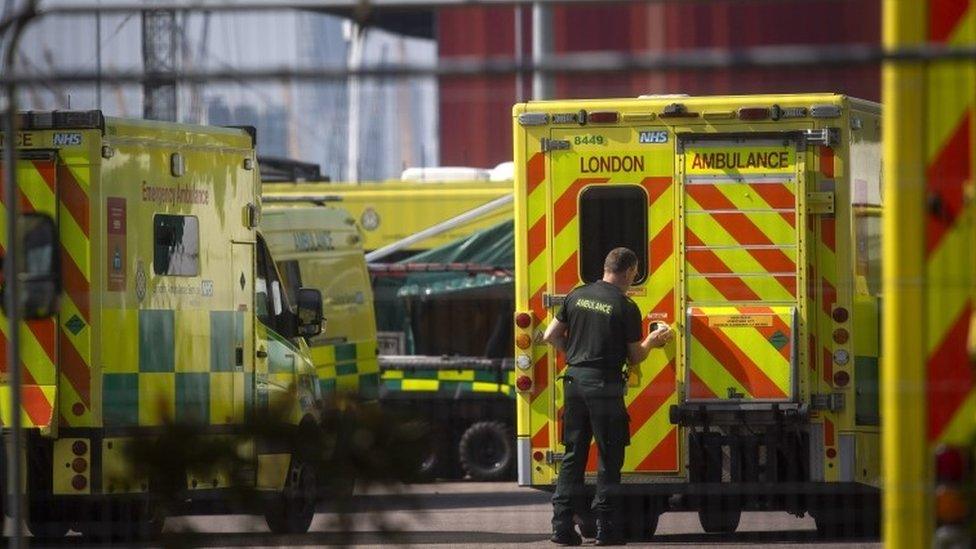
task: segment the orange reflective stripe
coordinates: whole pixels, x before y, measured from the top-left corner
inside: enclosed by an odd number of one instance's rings
[[[967,11],[970,5],[970,1],[959,1],[955,0],[939,1],[932,0],[928,2],[929,16],[929,27],[928,32],[930,40],[934,42],[944,42],[948,40],[953,32],[961,22]]]
[[[76,264],[68,251],[62,245],[61,250],[61,264],[63,276],[62,279],[65,292],[76,306],[86,322],[91,322],[90,305],[90,286],[86,276]]]
[[[689,381],[688,379],[689,388],[688,392],[691,399],[717,399],[718,397],[704,382],[703,380],[692,371],[689,371]]]
[[[581,178],[574,181],[555,201],[553,207],[553,233],[554,237],[560,233],[565,226],[577,216],[577,210],[579,194],[583,187],[592,184],[601,184],[610,181],[606,178]]]
[[[531,446],[534,448],[548,448],[550,445],[548,423],[546,423],[531,437]]]
[[[46,183],[50,190],[55,191],[56,187],[56,167],[53,162],[36,160],[31,162],[39,175],[40,175],[42,180]]]
[[[678,468],[678,437],[677,428],[672,428],[663,439],[641,463],[636,466],[635,471],[676,471]]]
[[[661,177],[646,177],[641,183],[647,192],[648,196],[648,204],[653,205],[670,187],[673,181],[671,177],[667,176],[663,176]]]
[[[49,425],[53,411],[53,403],[49,401],[47,397],[39,386],[33,385],[24,385],[22,388],[22,409],[27,415],[32,426]]]
[[[546,248],[546,217],[542,216],[529,230],[527,236],[527,249],[528,263],[532,263]]]
[[[89,198],[86,192],[76,180],[70,169],[65,166],[59,166],[58,172],[59,178],[59,196],[61,204],[66,208],[87,238],[89,235]]]
[[[527,163],[526,172],[526,178],[527,194],[531,194],[545,179],[545,156],[541,152],[533,154]]]
[[[675,393],[675,383],[676,373],[673,359],[639,394],[628,407],[628,412],[630,419],[630,429],[633,436],[663,405]]]
[[[834,152],[832,148],[824,146],[821,146],[818,150],[820,165],[820,171],[821,175],[827,178],[834,178]]]
[[[60,368],[61,372],[69,381],[82,400],[83,404],[90,409],[90,394],[91,390],[90,385],[90,370],[88,365],[85,360],[77,350],[67,335],[62,331],[60,335],[60,349],[61,353]]]
[[[556,270],[555,277],[555,285],[554,292],[560,294],[564,294],[569,292],[579,284],[578,251],[574,251],[568,259]]]
[[[749,188],[763,199],[771,208],[778,209],[795,209],[796,203],[796,195],[787,185],[779,183],[767,183],[755,184],[748,184]]]
[[[926,216],[926,256],[928,257],[939,244],[946,232],[953,226],[965,207],[964,190],[965,183],[972,175],[971,158],[971,111],[967,110],[946,144],[942,148],[937,158],[930,163],[927,170],[927,189],[931,200],[937,200],[939,207],[937,214]]]
[[[927,369],[928,437],[930,441],[937,440],[957,410],[967,398],[974,384],[974,374],[966,347],[969,324],[974,308],[970,302],[960,313],[934,353],[930,355]]]
[[[649,258],[648,275],[654,274],[673,254],[673,220],[667,223],[651,240],[649,244],[648,256]]]

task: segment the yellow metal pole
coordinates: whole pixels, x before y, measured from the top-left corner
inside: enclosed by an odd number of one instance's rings
[[[918,548],[930,546],[932,538],[932,521],[928,499],[928,472],[926,430],[925,368],[923,298],[924,279],[925,129],[925,68],[922,63],[888,60],[882,69],[884,207],[883,218],[883,297],[884,301],[883,338],[883,370],[881,378],[884,542],[888,548]],[[886,49],[920,44],[926,40],[927,2],[911,0],[883,0],[883,42]]]

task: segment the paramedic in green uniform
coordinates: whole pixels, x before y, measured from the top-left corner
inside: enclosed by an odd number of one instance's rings
[[[582,540],[575,530],[573,517],[585,500],[584,474],[591,440],[595,435],[599,458],[596,493],[592,506],[597,516],[597,545],[623,544],[624,536],[616,515],[619,511],[618,493],[625,448],[629,443],[629,419],[624,402],[627,375],[638,373],[624,370],[625,363],[635,368],[648,356],[651,349],[665,345],[674,335],[664,323],[643,338],[642,316],[637,306],[626,294],[638,273],[637,257],[629,248],[615,248],[606,256],[603,279],[577,288],[566,296],[565,302],[543,336],[544,341],[563,351],[568,365],[563,378],[564,411],[563,416],[563,441],[565,449],[553,498],[552,542],[563,545],[579,545]]]

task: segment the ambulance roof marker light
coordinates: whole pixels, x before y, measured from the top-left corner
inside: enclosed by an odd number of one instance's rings
[[[539,126],[548,124],[549,120],[549,116],[547,113],[537,112],[519,113],[518,118],[519,124],[523,126]]]
[[[619,122],[620,117],[619,113],[614,111],[598,111],[596,112],[589,112],[586,117],[587,123],[607,123],[611,124]]]
[[[665,107],[663,111],[659,116],[659,118],[695,118],[699,117],[699,113],[695,112],[689,112],[685,105],[678,103],[671,103]]]
[[[823,105],[815,105],[810,108],[810,116],[814,118],[838,118],[841,114],[841,107],[837,105],[827,104]]]
[[[771,114],[770,109],[765,107],[743,107],[737,110],[737,115],[740,120],[749,120],[747,121],[764,120],[770,118]]]

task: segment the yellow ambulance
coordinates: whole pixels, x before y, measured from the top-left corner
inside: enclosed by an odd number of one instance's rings
[[[363,248],[368,252],[399,242],[441,223],[449,222],[459,216],[511,196],[512,184],[511,180],[461,179],[470,176],[470,169],[434,176],[428,168],[424,180],[417,179],[359,183],[314,183],[306,182],[265,184],[265,196],[317,199],[321,201],[338,200],[362,228]],[[397,253],[387,256],[384,261],[400,259],[421,251],[441,246],[512,218],[512,207],[509,201],[479,215],[404,246]]]
[[[379,374],[373,294],[362,249],[362,234],[354,218],[344,209],[326,204],[319,206],[265,194],[263,203],[261,229],[289,291],[294,288],[308,287],[320,290],[323,296],[323,309],[328,330],[310,339],[311,356],[318,374],[320,387],[326,396],[337,391],[357,395],[367,400],[376,400],[378,394]]]
[[[651,353],[625,397],[631,436],[623,468],[628,531],[636,539],[653,535],[660,514],[670,510],[697,511],[705,532],[734,532],[744,510],[775,510],[812,515],[822,533],[877,529],[879,497],[879,419],[878,402],[881,172],[879,105],[844,95],[818,94],[698,97],[678,96],[531,102],[513,108],[515,170],[517,431],[518,481],[522,485],[552,490],[563,451],[561,432],[563,358],[537,338],[571,289],[602,277],[603,258],[610,249],[626,245],[638,254],[641,271],[629,294],[646,315],[645,331],[657,321],[674,327],[675,342]],[[587,469],[592,475],[596,466],[595,447]]]
[[[163,520],[155,487],[166,479],[134,477],[126,449],[152,439],[169,423],[188,424],[213,437],[240,433],[249,419],[268,417],[272,411],[286,406],[285,429],[316,429],[319,386],[304,337],[314,337],[321,329],[321,294],[311,289],[287,292],[264,238],[257,229],[260,214],[260,190],[253,134],[243,129],[216,128],[104,117],[100,111],[79,112],[32,112],[21,115],[16,171],[21,212],[44,212],[56,221],[61,279],[60,309],[54,317],[20,323],[23,398],[20,410],[11,410],[10,367],[4,354],[0,382],[0,419],[5,427],[19,413],[27,430],[24,454],[28,527],[36,537],[59,537],[71,529],[98,536],[127,537],[160,529]],[[273,532],[305,532],[314,513],[317,481],[308,455],[293,448],[273,447],[256,440],[240,449],[247,470],[186,471],[181,493],[187,501],[226,497],[236,487],[233,478],[268,495],[259,507]],[[2,345],[9,344],[4,316]],[[0,235],[5,250],[8,235]]]

